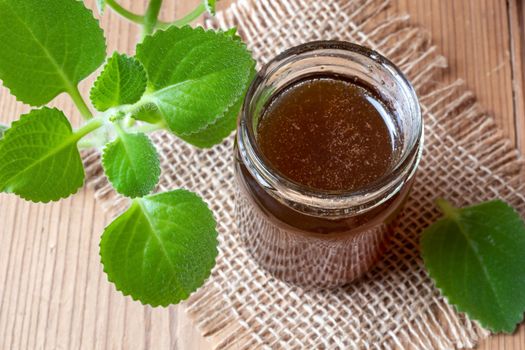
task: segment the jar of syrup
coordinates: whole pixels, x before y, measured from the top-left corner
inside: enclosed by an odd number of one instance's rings
[[[368,270],[383,255],[392,222],[407,197],[421,155],[423,134],[421,112],[414,89],[402,73],[389,60],[372,50],[346,42],[323,41],[304,44],[285,51],[270,62],[261,70],[248,91],[239,123],[235,151],[235,169],[238,186],[236,201],[236,217],[239,233],[248,251],[260,265],[280,279],[309,287],[334,287],[350,283]]]

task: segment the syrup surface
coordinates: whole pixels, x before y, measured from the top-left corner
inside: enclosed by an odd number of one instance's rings
[[[271,99],[260,120],[257,131],[257,142],[264,157],[278,173],[292,181],[315,190],[332,191],[353,191],[364,187],[382,177],[390,169],[394,152],[395,128],[392,119],[382,101],[370,90],[350,79],[333,75],[317,75],[304,78],[288,86]]]

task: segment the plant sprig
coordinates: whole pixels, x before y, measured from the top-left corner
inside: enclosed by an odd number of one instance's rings
[[[34,109],[7,128],[0,128],[0,191],[14,193],[27,200],[38,202],[55,201],[72,195],[83,185],[85,175],[78,148],[103,147],[102,165],[110,182],[118,193],[133,199],[130,208],[116,219],[105,229],[100,246],[102,262],[109,279],[125,294],[153,306],[177,303],[201,285],[213,267],[217,253],[216,224],[211,211],[197,195],[182,189],[150,195],[158,183],[161,171],[158,154],[147,133],[162,129],[172,132],[187,142],[200,147],[210,147],[220,142],[232,132],[245,93],[254,75],[255,63],[245,45],[232,32],[212,31],[187,26],[177,27],[157,20],[163,0],[151,0],[144,16],[134,14],[124,9],[113,0],[99,0],[97,4],[102,12],[106,4],[122,15],[144,26],[145,41],[137,46],[137,55],[133,57],[117,53],[110,56],[91,89],[90,100],[97,111],[94,115],[78,90],[78,84],[102,64],[106,55],[106,45],[102,30],[90,11],[81,2],[74,0],[0,0],[0,38],[5,46],[0,52],[0,79],[20,101],[35,107],[42,107],[64,91],[69,95],[86,122],[74,131],[63,111],[46,107]],[[176,23],[181,25],[192,20],[213,2],[207,2]],[[166,30],[153,33],[160,26]]]
[[[176,26],[181,27],[189,24],[195,20],[207,11],[214,16],[216,9],[216,0],[204,0],[191,11],[181,18],[172,22],[165,22],[157,19],[162,4],[162,0],[151,1],[145,15],[140,15],[128,10],[122,6],[115,0],[97,0],[97,7],[102,14],[107,4],[111,8],[117,13],[128,20],[142,26],[144,30],[145,35],[151,34],[156,29],[165,29],[171,26]]]

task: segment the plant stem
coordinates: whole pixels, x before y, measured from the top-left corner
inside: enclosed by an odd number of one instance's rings
[[[125,135],[125,131],[122,128],[119,122],[118,121],[113,124],[116,132],[119,138],[122,138],[123,135]]]
[[[150,133],[155,131],[163,129],[167,129],[167,126],[164,121],[161,121],[161,122],[153,124],[143,124],[139,126],[136,127],[136,130],[140,132],[146,133]]]
[[[158,23],[158,18],[162,4],[163,0],[150,0],[144,19],[143,28],[143,37],[152,34]]]
[[[439,198],[435,200],[435,202],[438,207],[445,216],[452,219],[456,218],[459,214],[458,211],[459,209],[455,207],[449,202],[442,198]]]
[[[138,24],[143,24],[145,19],[144,20],[144,16],[139,15],[132,12],[124,8],[114,0],[105,0],[107,5],[111,7],[112,9],[123,17],[129,20]]]
[[[92,119],[90,120],[81,127],[74,132],[75,136],[79,139],[83,138],[85,136],[95,130],[99,128],[103,125],[103,121],[97,118],[98,119]]]
[[[78,89],[78,86],[75,85],[75,86],[71,88],[68,92],[73,101],[78,109],[86,120],[94,118],[89,108],[85,102]]]
[[[196,19],[206,11],[206,7],[205,7],[204,3],[201,2],[195,9],[182,18],[173,22],[168,25],[174,25],[178,27],[180,27],[189,24]]]

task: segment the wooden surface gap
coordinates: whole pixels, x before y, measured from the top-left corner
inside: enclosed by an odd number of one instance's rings
[[[509,37],[509,43],[511,50],[511,79],[513,87],[514,126],[515,135],[517,142],[517,148],[521,150],[525,155],[525,32],[525,6],[521,0],[507,0],[508,22],[509,30],[511,34]]]
[[[513,0],[507,0],[506,2],[508,31],[512,34],[508,36],[508,43],[510,50],[511,73],[510,78],[514,87],[512,91],[513,115],[514,119],[514,138],[516,146],[520,149],[520,144],[519,137],[520,131],[518,127],[519,121],[518,109],[520,101],[519,102],[520,96],[519,89],[521,77],[519,73],[519,68],[521,59],[516,55],[520,50],[519,43],[514,39],[515,37],[513,22],[515,21],[519,14],[516,12],[518,4]]]

